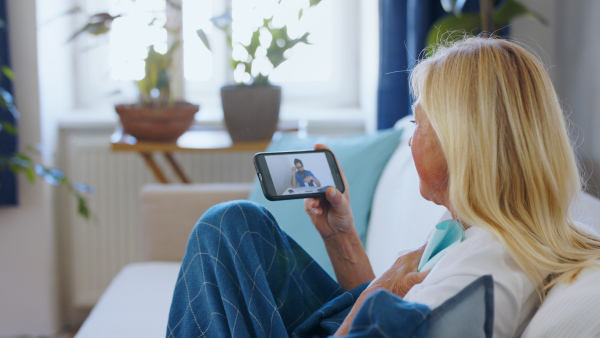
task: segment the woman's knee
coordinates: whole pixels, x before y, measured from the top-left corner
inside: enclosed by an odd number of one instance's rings
[[[205,237],[208,233],[219,234],[244,231],[259,231],[265,227],[271,227],[276,226],[275,220],[268,210],[262,205],[246,200],[236,200],[215,205],[205,212],[200,218],[195,227],[193,232],[200,231]]]

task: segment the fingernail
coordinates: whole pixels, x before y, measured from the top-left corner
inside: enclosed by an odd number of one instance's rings
[[[332,189],[331,194],[330,192],[330,197],[335,197],[337,193],[336,189]]]

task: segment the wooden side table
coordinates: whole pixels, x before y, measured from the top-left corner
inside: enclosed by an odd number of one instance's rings
[[[221,127],[209,127],[193,126],[174,142],[161,142],[139,141],[134,137],[126,133],[120,127],[112,134],[110,139],[112,151],[131,151],[138,152],[143,158],[146,164],[153,174],[158,182],[163,183],[169,183],[160,166],[158,166],[153,157],[153,153],[158,152],[163,154],[167,161],[174,171],[181,182],[186,183],[191,183],[191,181],[173,156],[173,152],[241,152],[245,151],[254,152],[260,152],[265,150],[269,144],[270,140],[252,142],[240,142],[234,143],[225,129]],[[298,131],[297,126],[286,127],[281,125],[278,129],[282,131]]]

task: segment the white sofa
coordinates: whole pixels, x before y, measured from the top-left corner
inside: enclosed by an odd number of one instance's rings
[[[144,262],[128,265],[114,279],[77,334],[78,338],[103,337],[164,337],[171,297],[190,231],[201,214],[211,206],[222,201],[247,198],[252,184],[213,184],[167,185],[152,184],[144,187],[141,196]],[[394,260],[398,251],[404,248],[420,245],[426,238],[433,226],[446,213],[445,209],[422,199],[419,193],[417,173],[414,167],[407,142],[412,132],[408,130],[402,136],[400,143],[390,158],[379,179],[373,199],[366,241],[366,249],[377,275],[383,272]],[[580,321],[586,321],[586,336],[600,336],[600,324],[594,318],[599,311],[587,311],[590,307],[600,310],[600,296],[596,290],[600,276],[600,271],[592,271],[585,274],[585,279],[578,280],[572,287],[561,287],[552,292],[531,324],[531,336],[547,336],[548,332],[561,332],[556,330],[575,327],[581,329]],[[576,219],[600,232],[600,200],[585,193],[572,211]],[[398,128],[412,128],[405,118],[398,123]],[[568,296],[571,306],[565,311],[562,295]],[[585,301],[585,307],[577,306]]]

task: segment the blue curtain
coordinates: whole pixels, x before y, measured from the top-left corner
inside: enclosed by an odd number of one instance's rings
[[[436,20],[446,14],[441,5],[440,0],[380,0],[380,60],[378,94],[378,129],[386,129],[392,127],[397,120],[411,113],[410,108],[412,103],[409,92],[408,79],[410,70],[414,65],[425,45],[426,37],[430,28]],[[479,0],[467,0],[463,11],[479,11]]]
[[[16,205],[18,203],[16,178],[8,169],[0,167],[0,206]],[[7,31],[8,27],[6,11],[5,0],[0,0],[0,21],[4,23],[4,27],[0,29],[0,65],[9,65],[9,48]],[[17,148],[17,138],[0,130],[0,156],[9,156],[15,153]],[[6,109],[0,108],[0,121],[6,121],[15,125],[16,121],[10,112]],[[12,86],[9,80],[3,76],[0,86],[10,93],[12,93]]]
[[[425,40],[429,29],[435,20],[445,14],[439,0],[380,0],[380,58],[378,96],[378,129],[386,129],[392,127],[396,121],[410,113],[411,102],[408,83],[409,72],[425,45]]]

